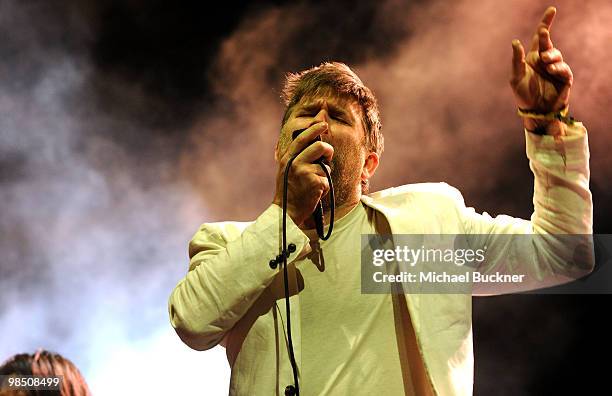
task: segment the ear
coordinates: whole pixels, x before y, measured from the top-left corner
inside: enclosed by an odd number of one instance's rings
[[[379,162],[379,157],[377,153],[373,152],[366,153],[366,157],[362,169],[361,176],[361,180],[367,180],[371,178],[374,174],[378,166]]]

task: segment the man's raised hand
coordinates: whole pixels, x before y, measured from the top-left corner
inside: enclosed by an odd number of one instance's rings
[[[512,40],[513,51],[511,84],[518,107],[522,109],[543,113],[555,112],[564,109],[569,103],[570,90],[573,80],[572,72],[568,64],[564,62],[561,52],[553,45],[550,36],[550,28],[556,12],[555,7],[547,7],[533,37],[530,50],[525,56],[523,47],[519,40]]]

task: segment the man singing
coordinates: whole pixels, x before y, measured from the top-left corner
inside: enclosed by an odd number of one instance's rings
[[[182,340],[193,349],[206,350],[220,344],[226,348],[231,370],[230,395],[281,395],[295,383],[286,326],[289,318],[299,387],[286,391],[308,395],[472,395],[473,363],[471,320],[471,294],[361,294],[360,240],[361,234],[462,234],[487,236],[482,243],[504,255],[500,234],[592,234],[592,206],[589,182],[587,135],[583,125],[567,115],[573,74],[548,34],[556,11],[552,6],[546,10],[526,54],[519,40],[513,41],[512,74],[510,82],[525,128],[526,150],[534,176],[534,212],[529,221],[505,216],[491,217],[466,207],[460,192],[444,183],[412,184],[369,194],[368,182],[377,169],[384,146],[376,98],[351,69],[342,63],[328,63],[288,76],[283,91],[286,106],[275,154],[278,167],[274,200],[253,222],[226,222],[203,224],[189,244],[190,270],[172,292],[169,302],[170,321]],[[567,268],[568,262],[535,260],[545,255],[534,245],[533,250],[521,252],[520,269],[527,279],[515,288],[503,288],[504,293],[561,284],[588,272],[590,268]],[[287,259],[290,282],[290,317],[286,317],[282,266],[268,265],[279,252],[285,168],[293,157],[288,178],[286,236],[291,248]],[[335,196],[335,221],[331,238],[319,241],[312,214],[321,199],[326,220],[330,217],[329,185],[325,172],[317,161],[321,158],[331,175]],[[502,265],[494,260],[485,264],[484,271]]]

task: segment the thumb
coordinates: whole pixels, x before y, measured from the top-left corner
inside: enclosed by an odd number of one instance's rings
[[[526,72],[525,54],[524,49],[522,45],[518,39],[512,41],[513,52],[512,65],[512,71],[511,84],[515,84],[523,78]]]

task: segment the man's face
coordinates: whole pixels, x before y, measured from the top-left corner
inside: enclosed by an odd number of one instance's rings
[[[334,149],[334,154],[330,165],[336,204],[339,206],[359,196],[361,189],[361,172],[365,157],[365,149],[363,144],[365,136],[360,107],[354,100],[334,95],[324,95],[313,97],[306,97],[294,106],[284,126],[282,127],[278,145],[278,155],[282,156],[290,143],[292,134],[295,130],[307,128],[319,122],[324,121],[328,123],[328,130],[321,135],[322,140],[332,145]],[[324,207],[328,204],[327,200],[323,200]]]

